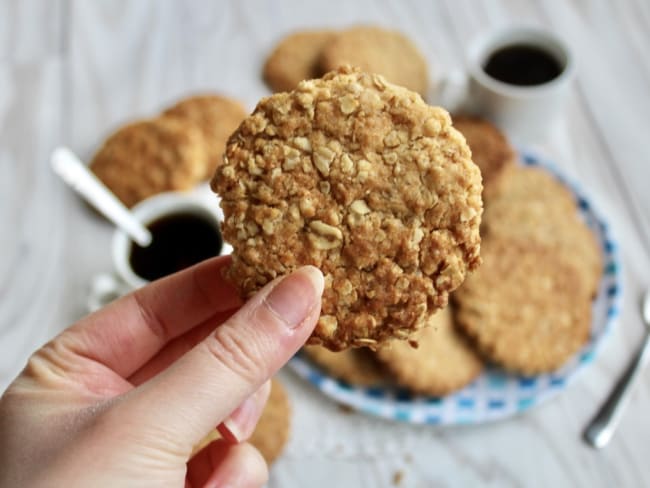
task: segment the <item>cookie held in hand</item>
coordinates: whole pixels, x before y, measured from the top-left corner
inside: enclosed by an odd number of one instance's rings
[[[294,91],[264,98],[229,140],[224,161],[212,180],[212,187],[220,196],[224,214],[223,235],[235,250],[228,277],[247,298],[273,279],[308,263],[320,268],[326,277],[321,316],[310,341],[337,351],[352,346],[372,346],[391,338],[407,338],[410,333],[424,326],[431,311],[446,306],[449,293],[462,283],[467,273],[480,263],[481,176],[462,135],[453,128],[447,111],[427,105],[418,94],[387,82],[384,78],[344,67],[319,79],[301,82]]]

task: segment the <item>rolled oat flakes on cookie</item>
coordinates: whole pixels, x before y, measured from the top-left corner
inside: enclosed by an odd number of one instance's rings
[[[427,105],[416,92],[388,83],[384,78],[345,66],[316,80],[302,81],[294,91],[264,98],[229,139],[223,164],[212,179],[212,189],[220,195],[225,218],[223,236],[233,247],[233,262],[226,275],[247,298],[267,283],[307,263],[319,267],[326,277],[321,316],[310,341],[338,351],[354,345],[374,347],[391,338],[407,338],[410,333],[424,326],[431,312],[447,305],[448,296],[479,263],[482,178],[463,136],[453,128],[447,111]]]

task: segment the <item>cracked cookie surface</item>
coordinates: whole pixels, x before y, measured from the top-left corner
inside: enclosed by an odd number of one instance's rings
[[[479,263],[482,178],[462,135],[453,128],[447,111],[426,105],[418,94],[352,68],[343,67],[316,80],[303,81],[291,93],[280,93],[262,100],[229,140],[224,163],[213,176],[212,187],[220,196],[225,217],[223,236],[234,248],[232,265],[227,276],[247,298],[271,280],[308,263],[321,268],[325,278],[321,317],[309,341],[337,351],[352,346],[376,347],[377,343],[394,337],[406,339],[410,333],[424,325],[430,312],[446,305],[449,295]]]

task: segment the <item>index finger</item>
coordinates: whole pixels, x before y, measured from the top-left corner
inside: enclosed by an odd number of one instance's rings
[[[239,307],[242,303],[234,287],[223,278],[223,271],[231,262],[230,256],[224,256],[211,259],[152,283],[116,301],[99,311],[86,317],[64,332],[61,338],[74,347],[74,352],[87,359],[94,360],[108,367],[123,377],[128,377],[149,360],[168,342],[219,313]]]

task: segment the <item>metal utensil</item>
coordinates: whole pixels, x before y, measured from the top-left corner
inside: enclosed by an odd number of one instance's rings
[[[629,401],[631,390],[639,375],[650,359],[650,289],[643,295],[642,304],[642,317],[646,328],[641,346],[603,405],[597,414],[585,430],[584,437],[587,442],[595,448],[604,448],[612,438],[621,419],[624,409]]]
[[[54,150],[51,157],[51,165],[53,169],[63,180],[80,194],[88,202],[118,227],[122,229],[141,247],[147,247],[152,241],[151,233],[141,222],[137,220],[115,195],[89,170],[69,148],[59,147]]]

